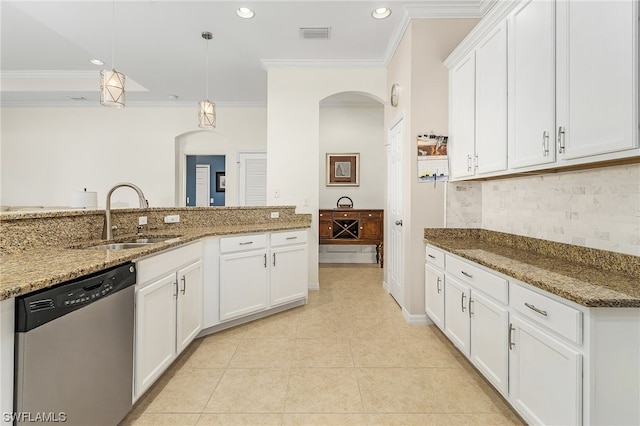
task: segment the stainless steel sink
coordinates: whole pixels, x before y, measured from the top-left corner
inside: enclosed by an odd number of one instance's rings
[[[152,244],[152,242],[125,242],[123,243],[118,243],[104,244],[87,247],[85,248],[89,249],[112,250],[132,249],[137,248],[143,247],[147,245]]]
[[[125,243],[129,243],[148,244],[167,241],[168,240],[172,238],[177,238],[175,237],[156,237],[152,238],[144,237],[137,237],[133,238],[127,239],[121,242]]]

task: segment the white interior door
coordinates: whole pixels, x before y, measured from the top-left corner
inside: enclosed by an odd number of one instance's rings
[[[403,230],[402,226],[403,210],[403,159],[402,142],[404,138],[404,119],[402,118],[391,127],[388,136],[388,190],[386,218],[387,222],[387,234],[385,244],[385,264],[389,289],[391,294],[401,307],[403,304]]]
[[[210,189],[210,164],[196,164],[196,206],[209,206],[211,194]]]

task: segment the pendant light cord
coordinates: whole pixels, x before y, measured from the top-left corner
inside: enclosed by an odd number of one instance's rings
[[[112,5],[112,69],[115,70],[115,53],[114,55],[115,47],[115,0],[113,0]]]
[[[209,99],[208,95],[209,91],[208,79],[209,67],[209,40],[205,38],[206,46],[206,74],[205,78],[206,82],[205,86],[206,88],[205,100],[208,101]]]

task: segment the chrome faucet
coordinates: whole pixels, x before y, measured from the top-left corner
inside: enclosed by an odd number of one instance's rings
[[[103,240],[111,240],[113,237],[113,229],[111,223],[111,196],[114,191],[118,188],[123,187],[129,187],[136,191],[138,195],[139,199],[140,208],[148,208],[149,206],[147,201],[143,193],[139,187],[133,184],[124,182],[117,184],[110,189],[108,193],[106,198],[105,219],[103,233]]]

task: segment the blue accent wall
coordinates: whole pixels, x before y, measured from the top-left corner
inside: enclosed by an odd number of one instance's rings
[[[187,172],[186,179],[186,194],[188,201],[185,205],[190,206],[196,206],[196,165],[208,164],[210,167],[210,198],[214,197],[214,202],[211,206],[225,206],[225,191],[216,192],[216,172],[225,172],[226,159],[224,155],[188,155],[186,159],[186,168]]]

